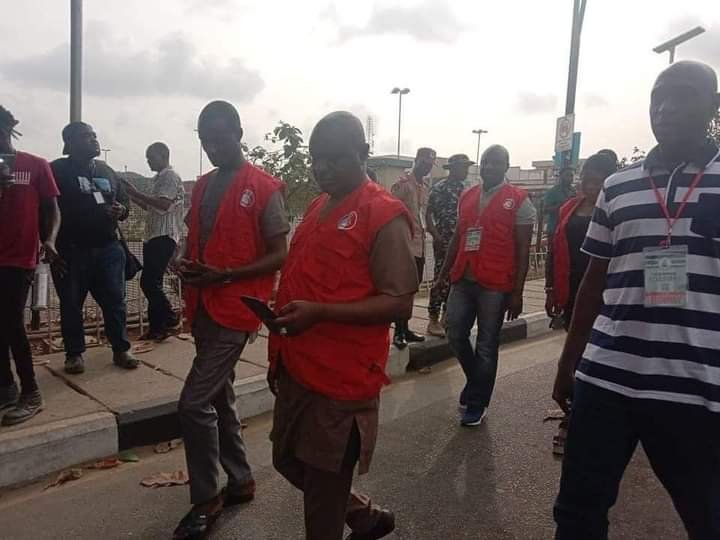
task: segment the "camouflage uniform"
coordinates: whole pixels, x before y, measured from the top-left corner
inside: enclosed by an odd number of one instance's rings
[[[435,277],[440,273],[450,242],[457,226],[459,198],[465,187],[462,181],[457,181],[446,178],[438,182],[431,190],[428,203],[429,212],[440,238],[433,242],[434,264]],[[428,310],[431,317],[438,317],[442,308],[445,308],[449,292],[449,280],[448,279],[436,284],[432,287]]]

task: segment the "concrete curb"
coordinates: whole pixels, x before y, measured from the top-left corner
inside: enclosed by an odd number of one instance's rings
[[[178,396],[172,395],[118,409],[112,412],[99,412],[40,426],[14,431],[0,439],[0,487],[26,482],[52,472],[81,463],[102,458],[132,447],[153,444],[181,436],[177,410]],[[445,338],[430,337],[423,343],[416,343],[401,351],[391,345],[386,370],[388,377],[395,378],[413,370],[432,365],[452,357],[453,353]],[[244,419],[272,411],[274,399],[269,389],[264,375],[257,375],[235,383],[238,411]],[[507,343],[541,335],[550,331],[548,317],[543,313],[534,313],[504,325],[501,332],[501,343]]]
[[[107,412],[99,412],[40,426],[17,430],[5,435],[0,442],[0,487],[23,483],[72,465],[113,455],[118,452],[118,427],[114,414]]]

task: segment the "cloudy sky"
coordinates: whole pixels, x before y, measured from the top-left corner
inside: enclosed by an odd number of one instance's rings
[[[412,89],[404,101],[402,153],[412,153],[417,145],[433,145],[442,156],[457,152],[475,153],[474,128],[489,130],[482,144],[502,143],[509,148],[513,164],[529,167],[531,161],[551,157],[556,118],[564,112],[572,0],[290,0],[86,0],[85,9],[84,120],[95,126],[112,167],[147,173],[143,149],[155,139],[170,144],[174,165],[186,179],[198,174],[199,148],[194,128],[198,112],[209,99],[222,98],[237,104],[244,122],[247,142],[253,146],[280,120],[295,124],[307,134],[324,112],[347,108],[365,120],[369,114],[376,118],[375,154],[394,153],[396,144],[397,98],[389,93],[395,85]],[[655,76],[667,64],[667,55],[654,54],[651,47],[699,23],[709,31],[678,49],[677,58],[702,59],[720,70],[720,11],[715,0],[588,0],[581,55],[575,128],[583,132],[583,156],[605,146],[628,156],[634,145],[647,149],[653,144],[647,121],[648,95]],[[17,147],[51,158],[60,155],[60,130],[68,120],[69,0],[29,0],[4,3],[0,24],[4,45],[0,65],[0,103],[15,113],[24,136]]]

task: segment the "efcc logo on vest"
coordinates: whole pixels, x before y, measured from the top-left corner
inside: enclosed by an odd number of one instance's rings
[[[240,204],[243,208],[249,208],[253,206],[255,202],[255,196],[254,192],[247,188],[241,195]]]
[[[349,230],[353,229],[356,225],[358,220],[358,215],[356,211],[353,211],[340,218],[337,225],[338,230]]]
[[[509,198],[503,202],[503,207],[505,210],[509,210],[513,209],[515,205],[515,201],[513,199]]]

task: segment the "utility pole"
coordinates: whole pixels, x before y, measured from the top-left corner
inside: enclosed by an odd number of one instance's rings
[[[571,115],[575,113],[575,108],[579,61],[581,35],[587,0],[573,0],[573,12],[569,66],[566,99],[565,115]],[[563,152],[562,161],[563,166],[568,166],[572,158],[572,150]]]
[[[198,179],[202,176],[203,164],[203,150],[202,143],[203,142],[199,141],[199,172],[197,178]],[[199,136],[199,132],[198,128],[193,130],[198,133],[198,138]]]
[[[82,0],[71,0],[71,42],[70,46],[71,50],[70,67],[70,122],[81,121],[82,115],[82,45],[83,21],[82,12],[83,4]]]
[[[477,135],[477,141],[476,164],[476,169],[477,175],[479,178],[480,164],[479,166],[480,160],[480,146],[481,138],[482,134],[487,134],[489,131],[481,129],[476,129],[471,132]]]
[[[410,92],[409,88],[400,89],[399,87],[395,87],[391,92],[391,94],[397,94],[399,98],[398,119],[398,125],[397,148],[397,157],[400,158],[401,144],[401,133],[402,111],[402,97]]]

